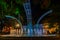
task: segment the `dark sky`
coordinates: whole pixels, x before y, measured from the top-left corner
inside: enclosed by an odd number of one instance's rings
[[[32,15],[32,19],[34,20],[32,20],[34,24],[36,23],[40,16],[44,14],[46,12],[51,9],[53,10],[53,13],[44,18],[43,21],[46,17],[46,19],[49,18],[53,17],[54,15],[54,17],[58,16],[59,15],[60,16],[59,12],[60,14],[60,1],[58,0],[46,0],[48,1],[44,0],[31,0],[31,5]],[[21,15],[22,16],[24,21],[21,20],[22,23],[26,23],[27,20],[26,19],[25,11],[22,4],[21,8],[20,5],[14,1],[13,2],[13,6],[14,10],[16,6],[17,7],[20,9],[21,9],[22,12]],[[10,4],[10,2],[7,3]],[[14,13],[13,15],[15,16]],[[10,8],[10,5],[9,6]],[[9,10],[9,9],[8,8],[8,10]],[[0,13],[1,13],[1,12],[0,11]],[[5,12],[4,11],[4,13],[5,13]],[[57,18],[58,18],[59,17],[57,17]]]
[[[60,12],[58,12],[60,10],[60,5],[59,4],[60,4],[59,0],[47,0],[47,1],[43,0],[42,1],[41,0],[32,0],[32,2],[31,1],[32,15],[33,17],[32,17],[34,21],[36,23],[40,16],[42,15],[49,10],[52,9],[53,11],[52,15],[49,16],[49,17],[52,17],[54,14],[57,14],[56,16],[58,16],[58,15]],[[46,16],[45,18],[47,18]],[[46,3],[46,4],[43,4]],[[44,7],[42,8],[42,7]],[[57,13],[58,12],[58,14]],[[41,7],[42,6],[42,7]]]

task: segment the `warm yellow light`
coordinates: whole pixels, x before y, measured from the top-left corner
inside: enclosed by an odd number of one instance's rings
[[[42,28],[47,29],[49,27],[49,23],[44,23],[43,25],[44,27]]]
[[[19,27],[19,24],[16,24],[16,27]]]

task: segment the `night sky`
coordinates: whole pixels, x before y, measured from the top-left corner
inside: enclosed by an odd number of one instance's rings
[[[41,15],[43,15],[45,12],[47,12],[48,10],[53,10],[52,14],[47,15],[46,17],[44,17],[40,23],[43,22],[44,20],[47,20],[47,19],[51,21],[54,21],[56,19],[57,21],[60,20],[59,16],[60,17],[60,1],[59,0],[31,0],[32,20],[33,21],[33,24],[36,24],[37,21]],[[0,16],[2,16],[2,10],[3,10],[3,17],[4,17],[4,15],[12,15],[12,16],[17,17],[18,15],[15,14],[16,8],[21,9],[19,11],[22,11],[20,13],[21,18],[20,19],[21,19],[22,24],[26,24],[27,21],[27,19],[26,19],[26,14],[25,14],[25,11],[23,5],[21,5],[22,4],[21,1],[19,2],[14,0],[5,0],[4,2],[6,2],[8,6],[5,6],[4,5],[2,6],[0,2]],[[10,4],[11,2],[12,1],[12,8],[11,8],[11,4]],[[5,7],[7,8],[7,11],[6,10]],[[0,1],[1,2],[1,1]],[[6,5],[6,4],[5,4]],[[3,8],[3,9],[2,9]],[[1,17],[0,18],[1,18]]]
[[[52,11],[53,9],[53,12],[45,17],[44,17],[40,23],[46,19],[47,21],[49,18],[51,22],[55,20],[57,20],[57,22],[60,18],[59,19],[60,15],[60,5],[58,4],[60,4],[59,0],[50,0],[44,1],[46,0],[42,1],[44,0],[34,0],[31,2],[32,10],[32,16],[34,17],[32,17],[35,23],[36,23],[40,16],[44,14],[46,12],[51,9]],[[45,3],[47,4],[44,4]]]

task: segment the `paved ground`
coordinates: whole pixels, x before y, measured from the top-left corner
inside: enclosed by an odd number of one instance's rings
[[[60,40],[60,37],[1,37],[0,40]]]
[[[48,37],[53,36],[57,36],[55,35],[0,35],[2,37],[45,37],[50,36]]]
[[[60,40],[60,36],[42,36],[38,37],[40,36],[36,37],[37,36],[33,37],[23,37],[25,36],[21,37],[18,37],[18,34],[16,37],[12,36],[8,36],[6,37],[0,36],[0,40]],[[4,34],[4,36],[5,36],[5,35]]]

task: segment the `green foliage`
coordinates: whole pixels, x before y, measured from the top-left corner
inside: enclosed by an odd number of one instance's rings
[[[7,3],[2,0],[0,0],[0,5],[1,5],[3,10],[4,10],[8,7]]]
[[[15,13],[16,15],[19,14],[19,10],[20,9],[16,8],[16,12]]]
[[[23,2],[23,0],[10,0],[10,2],[9,3],[6,1],[5,0],[0,0],[0,6],[2,7],[0,9],[1,9],[1,12],[0,12],[0,17],[2,17],[2,14],[3,14],[3,17],[4,15],[12,15],[15,16],[15,15],[21,14],[23,12],[22,7],[21,7]],[[14,3],[14,1],[16,2]],[[3,13],[2,13],[3,12]]]

